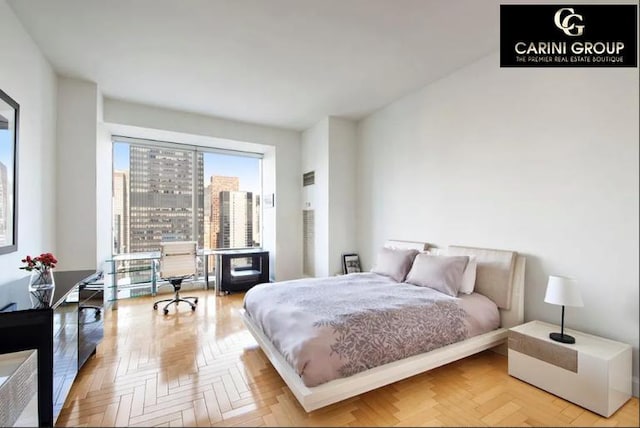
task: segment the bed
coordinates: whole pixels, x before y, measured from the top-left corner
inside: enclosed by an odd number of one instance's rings
[[[292,358],[290,350],[299,348],[294,340],[297,330],[304,329],[304,323],[318,321],[310,315],[298,319],[285,312],[278,313],[278,305],[268,304],[260,311],[255,301],[266,300],[267,292],[276,295],[279,291],[281,300],[283,291],[298,288],[312,289],[320,279],[298,280],[260,286],[245,296],[245,308],[242,313],[245,324],[303,408],[308,412],[400,380],[504,343],[507,337],[507,328],[523,323],[524,283],[525,258],[512,251],[497,250],[457,246],[449,246],[446,250],[448,255],[459,256],[475,256],[477,266],[474,295],[479,299],[489,300],[496,306],[497,324],[487,331],[468,338],[455,337],[456,329],[452,328],[451,338],[446,332],[443,344],[434,343],[428,351],[401,357],[395,356],[398,360],[376,362],[375,367],[365,369],[359,368],[343,370],[338,378],[331,380],[324,372],[309,370],[300,359]],[[370,300],[385,300],[375,296],[375,290],[390,286],[382,278],[370,272],[329,279],[328,287],[333,283],[335,288],[326,288],[336,297],[336,312],[352,305],[361,305],[360,301],[352,304],[347,293],[341,290],[354,289],[341,284],[345,281],[353,281],[373,296]],[[434,301],[444,315],[439,324],[456,324],[455,320],[444,322],[451,313],[450,299],[428,295],[424,299]],[[264,320],[269,317],[280,319],[291,332],[291,343],[287,344],[289,337],[277,332]],[[385,247],[425,250],[427,245],[422,243],[399,241],[387,241]],[[335,361],[335,352],[328,353],[317,346],[309,351],[318,361],[314,365],[322,365],[322,358],[326,358],[326,367],[331,365],[331,354]],[[424,290],[410,290],[424,287],[395,283],[394,294],[412,296]],[[402,314],[416,314],[415,308],[402,308]],[[340,327],[326,322],[323,327],[337,331]],[[423,319],[415,318],[415,324],[427,325]],[[381,340],[379,346],[387,346],[389,341]],[[318,307],[320,315],[328,310]],[[366,341],[356,346],[363,347]],[[312,303],[310,312],[315,311]],[[284,311],[288,304],[282,304]],[[419,343],[426,342],[420,337]],[[336,351],[335,343],[331,351]]]

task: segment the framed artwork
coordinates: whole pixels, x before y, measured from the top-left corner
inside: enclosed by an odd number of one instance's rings
[[[0,89],[0,255],[17,251],[17,226],[18,222],[17,209],[18,179],[17,164],[19,117],[19,104]]]
[[[343,264],[343,273],[346,274],[358,272],[361,272],[360,262],[358,254],[354,253],[349,254],[342,254]]]

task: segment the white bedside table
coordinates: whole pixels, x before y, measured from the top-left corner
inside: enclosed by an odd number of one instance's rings
[[[549,339],[549,332],[560,332],[560,327],[539,321],[533,321],[510,329],[508,343],[508,373],[513,376],[608,418],[631,397],[632,383],[632,353],[630,345],[567,329],[564,331],[576,338],[576,344],[564,344]]]

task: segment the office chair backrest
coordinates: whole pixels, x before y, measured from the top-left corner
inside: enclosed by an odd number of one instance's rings
[[[197,271],[197,255],[196,251],[197,243],[193,241],[171,241],[161,243],[160,272],[160,277],[165,278],[180,277],[196,275]]]

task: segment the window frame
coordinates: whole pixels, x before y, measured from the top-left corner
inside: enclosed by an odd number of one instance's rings
[[[192,151],[192,159],[193,165],[197,165],[197,158],[199,153],[210,153],[259,159],[258,169],[259,183],[259,192],[258,197],[262,200],[264,178],[263,175],[263,164],[264,154],[255,152],[236,150],[192,144],[142,138],[137,138],[120,135],[111,135],[112,149],[117,143],[121,143],[149,148],[188,151]],[[197,242],[200,238],[198,216],[198,207],[199,203],[197,195],[198,178],[198,168],[195,166],[192,173],[192,235]],[[225,250],[243,249],[250,248],[259,248],[263,247],[262,237],[264,236],[264,206],[260,202],[259,215],[259,231],[261,239],[259,247],[242,247],[222,248]],[[123,254],[127,253],[116,253],[114,246],[114,212],[113,199],[115,191],[112,183],[112,203],[110,219],[111,227],[111,249],[112,255]],[[115,150],[112,150],[111,175],[113,184],[115,168]],[[206,190],[207,185],[205,177],[203,176],[203,185]],[[129,191],[131,191],[131,183],[128,181]],[[213,246],[209,249],[219,249],[217,246]],[[128,253],[132,253],[131,248],[128,248]],[[202,210],[205,209],[203,200]],[[130,164],[129,166],[129,178],[130,176]],[[129,211],[130,209],[130,199],[129,201]]]

